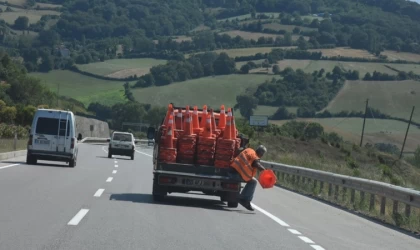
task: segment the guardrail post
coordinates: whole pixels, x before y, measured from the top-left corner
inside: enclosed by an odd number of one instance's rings
[[[304,176],[302,179],[302,183],[304,186],[306,182],[306,178]]]
[[[282,175],[282,179],[284,182],[285,178],[285,173],[283,171]]]
[[[351,203],[354,203],[355,199],[355,189],[351,189]]]
[[[299,186],[300,182],[300,176],[297,176],[297,181],[296,182]]]
[[[17,138],[18,140],[17,135],[17,131],[15,131],[14,134],[14,138],[13,147],[14,151],[17,151]]]
[[[380,214],[383,215],[385,214],[386,198],[384,195],[381,199],[381,205]]]
[[[342,200],[345,201],[347,193],[347,189],[348,188],[344,187],[343,188]]]
[[[376,195],[372,194],[370,196],[370,205],[369,209],[371,212],[374,208],[375,204],[375,196]]]
[[[337,200],[338,199],[339,187],[338,185],[335,185],[334,199]]]
[[[411,206],[409,204],[405,204],[405,215],[406,217],[410,217],[411,213]]]
[[[394,215],[398,214],[398,201],[394,200],[393,203],[393,213]]]
[[[324,182],[322,181],[321,180],[320,187],[320,193],[324,192],[323,191],[324,186]]]
[[[332,194],[332,185],[333,184],[329,183],[328,196],[331,196]]]
[[[314,190],[316,188],[317,184],[317,180],[314,179],[313,186]]]
[[[360,201],[362,204],[365,200],[365,192],[361,191],[360,192]]]

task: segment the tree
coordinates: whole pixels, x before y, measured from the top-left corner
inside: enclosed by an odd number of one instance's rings
[[[280,74],[281,71],[279,66],[280,65],[277,64],[273,65],[272,70],[274,74]]]
[[[125,82],[123,86],[124,86],[124,97],[128,99],[131,102],[135,102],[135,99],[132,92],[130,88],[130,86],[129,82]]]
[[[228,56],[228,54],[224,52],[222,52],[222,54],[221,52],[215,61],[214,61],[213,65],[214,71],[216,75],[222,75],[231,74],[235,72],[236,70],[236,64],[234,60]]]
[[[20,16],[15,20],[14,24],[14,28],[20,30],[24,30],[28,29],[29,25],[29,18],[25,16]]]
[[[276,112],[272,115],[271,119],[274,120],[283,120],[290,119],[290,115],[288,110],[287,110],[285,106],[282,106],[278,108]]]
[[[324,132],[324,128],[318,123],[309,123],[306,127],[304,131],[304,135],[303,136],[305,140],[310,140],[320,138],[321,136]]]
[[[245,65],[241,66],[240,71],[245,74],[248,74],[250,69],[250,66],[247,64],[243,64]]]
[[[147,114],[146,117],[147,122],[152,126],[156,127],[160,125],[163,119],[163,118],[166,114],[167,109],[164,107],[154,107],[150,109]]]
[[[0,121],[5,123],[8,124],[12,124],[16,118],[17,112],[16,107],[4,107],[0,112]]]
[[[245,94],[246,95],[238,95],[236,98],[237,104],[235,105],[235,109],[238,109],[239,107],[240,113],[241,115],[247,119],[249,119],[250,116],[252,116],[254,111],[257,107],[258,103],[258,99],[253,96]]]

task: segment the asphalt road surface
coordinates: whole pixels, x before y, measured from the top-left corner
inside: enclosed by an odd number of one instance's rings
[[[420,249],[420,240],[411,236],[317,201],[277,187],[266,190],[258,187],[253,203],[256,212],[250,212],[239,205],[238,208],[229,208],[216,197],[186,194],[171,194],[163,203],[155,203],[152,199],[152,149],[147,147],[138,148],[134,161],[126,157],[107,158],[106,147],[102,145],[93,145],[81,144],[79,150],[79,159],[75,168],[68,168],[65,163],[41,161],[36,165],[25,165],[25,156],[0,163],[0,249],[114,249],[242,249],[259,249],[263,250],[280,249],[412,249]]]

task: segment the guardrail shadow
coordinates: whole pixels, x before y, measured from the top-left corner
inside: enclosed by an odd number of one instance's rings
[[[0,161],[0,163],[13,164],[26,164],[26,161],[21,161],[7,160],[3,160],[5,161]]]
[[[154,201],[152,194],[134,193],[122,193],[120,194],[113,194],[110,196],[110,200],[119,201],[123,201],[137,203],[153,204],[167,206],[171,206],[194,207],[201,208],[220,211],[232,212],[247,213],[247,212],[240,210],[240,204],[237,209],[231,208],[227,208],[226,203],[216,200],[206,199],[191,197],[169,196],[171,195],[166,196],[163,201],[159,202]],[[254,214],[253,212],[249,214]]]
[[[389,229],[394,230],[417,239],[420,239],[420,234],[417,234],[405,229],[389,224],[377,218],[371,217],[360,212],[355,211],[350,209],[346,207],[330,201],[322,199],[322,198],[315,196],[307,194],[301,193],[292,189],[276,184],[275,187],[289,191],[298,195],[304,196],[324,204],[327,205],[331,206],[335,208],[352,214],[359,217],[367,220],[374,223],[385,227]]]

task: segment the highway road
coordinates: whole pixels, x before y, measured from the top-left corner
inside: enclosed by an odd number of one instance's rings
[[[277,187],[266,190],[258,187],[254,201],[255,212],[251,212],[240,206],[233,209],[220,202],[217,197],[196,195],[170,194],[164,203],[154,203],[151,196],[152,186],[152,149],[145,146],[138,148],[134,161],[118,156],[114,159],[107,159],[106,146],[82,144],[79,149],[79,158],[75,169],[69,168],[63,163],[39,161],[38,165],[26,165],[23,157],[0,162],[0,249],[102,249],[232,249],[317,249],[420,249],[420,240],[411,236],[309,198]]]

